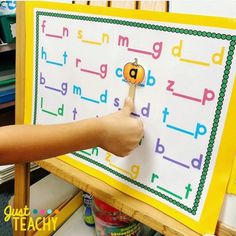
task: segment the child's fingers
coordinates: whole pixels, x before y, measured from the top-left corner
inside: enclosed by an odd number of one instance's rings
[[[128,96],[125,100],[124,104],[123,109],[129,116],[130,114],[134,109],[134,105],[133,100],[129,97]]]

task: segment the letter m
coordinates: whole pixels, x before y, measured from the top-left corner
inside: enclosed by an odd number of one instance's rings
[[[73,94],[80,95],[81,97],[81,88],[78,86],[74,85],[73,88]]]
[[[129,45],[129,38],[124,36],[119,35],[118,44],[118,46],[123,46],[124,48],[124,46],[128,47]]]

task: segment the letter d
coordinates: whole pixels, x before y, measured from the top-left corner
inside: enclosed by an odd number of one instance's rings
[[[172,50],[172,55],[174,56],[181,57],[182,53],[182,48],[183,42],[184,41],[180,40],[180,44],[173,47]]]
[[[108,92],[109,91],[105,90],[105,93],[100,95],[100,101],[104,103],[107,103],[107,96]]]
[[[62,104],[61,109],[59,106],[58,111],[58,115],[63,116],[64,114],[64,104]]]
[[[192,166],[195,168],[199,169],[200,171],[201,167],[203,156],[204,155],[200,154],[199,158],[193,158],[191,162]]]
[[[141,110],[142,115],[148,117],[149,117],[150,107],[150,102],[149,104],[148,102],[147,107],[143,107]]]
[[[218,53],[214,53],[212,56],[212,61],[215,65],[216,64],[222,65],[224,55],[225,49],[226,48],[222,47],[220,52]]]

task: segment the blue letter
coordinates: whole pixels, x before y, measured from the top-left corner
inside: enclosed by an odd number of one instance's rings
[[[197,123],[197,124],[194,137],[196,140],[198,137],[198,135],[205,135],[207,131],[207,128],[203,125],[199,123]]]
[[[123,76],[123,70],[121,68],[117,68],[115,74],[116,72],[116,75],[118,78],[122,78]]]
[[[163,117],[163,123],[167,122],[166,121],[167,115],[169,115],[168,109],[166,106],[162,112],[164,116]]]
[[[147,86],[154,86],[155,84],[155,77],[151,75],[151,70],[148,70],[147,82]]]

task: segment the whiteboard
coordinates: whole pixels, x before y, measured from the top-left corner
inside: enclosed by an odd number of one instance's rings
[[[214,18],[147,12],[140,13],[130,10],[119,10],[98,8],[50,3],[27,3],[26,21],[33,22],[27,26],[27,41],[34,43],[27,43],[26,69],[27,69],[25,122],[35,124],[49,124],[71,122],[91,117],[99,117],[121,109],[129,87],[123,76],[123,66],[136,58],[145,69],[146,75],[145,81],[136,89],[135,111],[131,114],[144,122],[145,134],[138,147],[126,158],[121,159],[98,147],[69,154],[60,158],[66,162],[106,182],[116,188],[167,213],[200,233],[213,233],[218,217],[230,171],[233,155],[232,135],[236,128],[231,122],[236,116],[231,104],[235,75],[235,59],[234,55],[236,39],[233,21]],[[217,190],[218,196],[216,201],[215,194]]]

